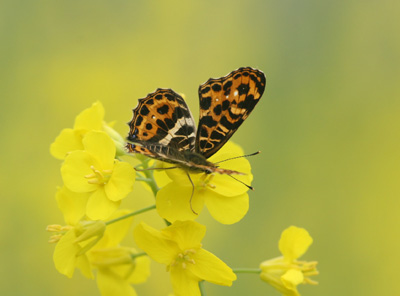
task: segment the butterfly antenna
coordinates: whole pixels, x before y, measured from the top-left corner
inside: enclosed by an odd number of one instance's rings
[[[235,159],[244,157],[248,157],[256,155],[262,152],[260,151],[256,151],[258,152],[255,152],[251,154],[239,156],[226,159],[221,161],[215,162],[215,164],[221,163],[226,161]]]
[[[192,206],[192,200],[194,193],[195,187],[193,182],[191,178],[189,173],[187,171],[186,173],[191,183],[192,187],[192,191],[190,199],[190,207],[193,213],[197,215],[198,215],[198,213],[194,211],[193,207]]]
[[[142,171],[157,170],[166,170],[178,168],[179,167],[171,167],[165,168],[161,168],[151,167],[153,168],[139,169],[135,168],[136,171]]]
[[[254,188],[252,186],[248,185],[242,181],[236,178],[231,175],[227,175],[229,176],[235,180],[239,182],[244,185],[251,190],[254,191]]]

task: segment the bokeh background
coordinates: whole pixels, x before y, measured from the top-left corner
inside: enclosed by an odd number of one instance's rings
[[[52,262],[53,245],[47,243],[46,224],[64,223],[54,198],[56,186],[61,185],[60,162],[49,155],[49,145],[63,128],[72,127],[75,116],[98,99],[105,105],[107,121],[116,120],[116,129],[123,135],[127,134],[131,111],[138,99],[159,87],[168,87],[185,94],[194,116],[198,116],[197,86],[211,77],[220,77],[241,66],[251,66],[263,70],[267,77],[267,90],[259,105],[233,138],[246,152],[263,151],[251,160],[256,191],[250,193],[250,211],[241,222],[230,226],[220,225],[205,214],[198,220],[209,228],[203,245],[233,267],[256,267],[262,261],[279,255],[277,244],[281,231],[289,225],[306,227],[315,240],[303,259],[319,261],[319,286],[300,286],[301,295],[400,295],[398,282],[400,258],[400,3],[396,1],[144,1],[25,1],[3,0],[0,4],[0,111],[1,150],[0,159],[1,216],[0,231],[1,257],[0,295],[99,295],[95,283],[85,279],[77,272],[72,280],[57,273]],[[207,295],[280,295],[254,275],[241,275],[231,288],[205,284]],[[171,290],[165,267],[154,263],[152,275],[148,283],[137,287],[138,295],[167,295]]]

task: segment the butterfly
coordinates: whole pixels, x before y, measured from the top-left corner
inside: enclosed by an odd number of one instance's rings
[[[143,98],[138,100],[138,105],[133,111],[133,119],[128,123],[130,130],[127,138],[128,142],[126,146],[128,152],[141,154],[159,160],[170,163],[189,172],[203,172],[207,174],[215,173],[232,175],[233,174],[243,174],[237,171],[220,168],[217,164],[206,160],[217,152],[230,138],[252,111],[264,92],[266,81],[265,75],[262,71],[248,67],[242,67],[221,78],[211,78],[199,87],[198,91],[200,102],[200,117],[197,129],[190,110],[182,97],[171,89],[159,89]]]

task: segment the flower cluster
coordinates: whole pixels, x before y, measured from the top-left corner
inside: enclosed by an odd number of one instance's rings
[[[150,159],[140,155],[127,154],[123,138],[104,119],[104,109],[101,103],[97,102],[77,115],[73,128],[64,129],[50,146],[50,154],[62,161],[60,173],[64,184],[57,189],[55,198],[64,218],[64,225],[48,225],[47,230],[52,233],[49,241],[56,244],[53,259],[57,271],[71,278],[77,268],[87,279],[95,279],[101,295],[137,295],[132,285],[145,282],[150,275],[150,259],[166,266],[170,276],[174,295],[194,296],[201,295],[204,281],[228,287],[237,279],[236,274],[244,270],[239,268],[233,269],[212,253],[203,248],[202,241],[206,233],[206,227],[194,221],[205,207],[216,221],[225,224],[234,224],[245,216],[249,208],[248,192],[253,178],[248,159],[236,157],[244,154],[242,149],[230,141],[208,160],[214,163],[224,162],[224,168],[241,172],[243,175],[232,176],[220,174],[195,173],[181,169],[170,169],[170,165]],[[313,242],[306,230],[292,226],[282,233],[279,248],[283,256],[262,262],[259,268],[250,269],[284,295],[299,295],[297,288],[299,284],[316,284],[310,277],[317,274],[316,263],[297,260]],[[140,195],[134,195],[135,182],[142,182],[155,196],[155,205],[135,211],[121,208],[121,201],[126,198],[141,199]],[[155,209],[166,224],[165,229],[157,230],[140,219],[132,232],[132,220],[140,214]],[[132,234],[139,251],[124,243],[124,239]],[[124,161],[123,155],[129,155],[134,161]]]

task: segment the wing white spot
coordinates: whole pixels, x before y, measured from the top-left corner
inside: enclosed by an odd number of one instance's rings
[[[175,136],[176,132],[183,126],[187,125],[192,126],[194,126],[194,123],[192,119],[191,118],[187,118],[183,117],[178,120],[173,128],[168,131],[168,133],[160,142],[164,144],[164,145],[168,145]],[[188,138],[194,138],[195,136],[195,129],[189,136],[188,134]]]
[[[238,91],[237,89],[234,93],[234,96],[237,96],[238,95]]]

